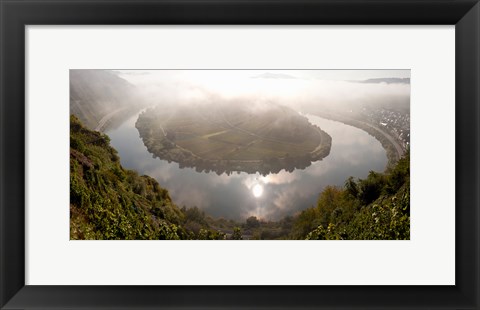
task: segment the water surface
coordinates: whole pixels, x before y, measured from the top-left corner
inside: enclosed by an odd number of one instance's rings
[[[119,153],[124,168],[136,170],[140,174],[145,174],[155,178],[163,188],[168,189],[173,200],[179,207],[185,206],[190,207],[197,206],[212,216],[240,220],[252,215],[266,219],[277,220],[283,216],[290,215],[315,204],[319,194],[326,185],[343,186],[344,181],[350,176],[365,178],[371,170],[383,172],[387,162],[386,152],[378,141],[364,131],[348,125],[311,115],[307,115],[310,122],[318,126],[332,137],[332,147],[329,155],[321,161],[315,162],[304,170],[296,170],[290,173],[283,170],[279,173],[265,176],[242,173],[227,174],[218,175],[214,172],[197,172],[192,168],[180,168],[177,163],[171,163],[152,156],[146,149],[134,125],[139,115],[135,115],[116,128],[105,132],[111,137],[111,144]],[[263,190],[261,196],[257,197],[259,185]]]

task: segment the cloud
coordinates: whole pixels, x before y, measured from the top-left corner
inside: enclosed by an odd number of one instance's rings
[[[266,72],[235,70],[176,70],[159,70],[155,71],[135,71],[120,74],[140,89],[146,99],[152,103],[173,106],[199,104],[203,102],[227,102],[258,108],[267,103],[276,103],[303,110],[322,109],[354,109],[364,106],[408,106],[410,102],[410,84],[405,82],[410,78],[385,78],[369,79],[361,81],[335,80],[328,80],[297,78],[284,72]],[[393,81],[404,81],[399,84]]]

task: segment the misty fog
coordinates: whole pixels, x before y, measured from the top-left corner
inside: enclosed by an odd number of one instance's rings
[[[388,83],[379,81],[374,83],[362,83],[374,76],[380,76],[388,74],[388,78],[410,78],[410,70],[371,70],[378,75],[372,75],[371,71],[363,76],[359,73],[365,70],[329,70],[316,71],[323,73],[315,76],[311,71],[285,70],[281,71],[231,70],[157,70],[148,71],[124,70],[118,72],[120,76],[136,86],[146,102],[150,105],[162,104],[173,106],[198,104],[204,102],[236,102],[253,108],[272,103],[288,106],[298,111],[308,111],[322,109],[354,112],[361,107],[367,106],[372,108],[385,107],[401,110],[408,113],[410,100],[410,83]]]

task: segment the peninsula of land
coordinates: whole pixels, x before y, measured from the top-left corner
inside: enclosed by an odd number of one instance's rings
[[[328,156],[331,146],[331,137],[317,126],[310,124],[307,118],[287,107],[274,104],[249,105],[245,103],[222,102],[213,104],[209,103],[193,104],[173,108],[161,105],[148,109],[139,115],[136,126],[145,145],[150,153],[159,158],[171,162],[176,162],[182,167],[191,167],[199,171],[222,173],[230,174],[234,172],[259,173],[264,175],[279,172],[283,169],[290,171],[307,168],[313,162]]]

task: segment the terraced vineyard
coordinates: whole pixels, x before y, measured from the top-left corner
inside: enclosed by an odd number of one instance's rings
[[[251,173],[259,172],[265,174],[282,170],[292,171],[296,168],[304,169],[314,161],[322,159],[330,153],[331,137],[319,128],[309,123],[307,119],[287,107],[271,104],[253,109],[243,105],[225,104],[206,104],[170,109],[160,106],[147,110],[140,115],[136,124],[144,143],[150,152],[161,159],[177,162],[181,166],[194,167],[199,171],[214,171],[218,173],[240,171]]]

